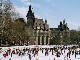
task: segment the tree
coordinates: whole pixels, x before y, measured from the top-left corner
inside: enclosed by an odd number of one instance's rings
[[[70,41],[71,44],[76,44],[77,42],[78,37],[77,39],[78,36],[77,35],[77,31],[75,30],[70,30],[70,39],[71,43]]]

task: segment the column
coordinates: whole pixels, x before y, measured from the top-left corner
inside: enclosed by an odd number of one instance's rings
[[[50,40],[48,36],[48,44],[50,44]]]
[[[36,37],[36,41],[35,44],[38,45],[38,37]]]
[[[40,45],[42,45],[42,36],[40,36]]]
[[[44,45],[46,45],[46,36],[44,36]]]

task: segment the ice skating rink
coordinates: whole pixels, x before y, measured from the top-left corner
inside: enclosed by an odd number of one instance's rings
[[[0,60],[29,60],[29,57],[28,52],[31,56],[31,60],[80,60],[80,55],[78,55],[80,54],[76,55],[76,58],[75,58],[75,54],[72,54],[71,52],[70,57],[71,58],[67,57],[67,53],[70,51],[67,49],[63,49],[62,51],[62,55],[61,53],[59,58],[58,56],[57,58],[56,53],[57,52],[53,51],[53,56],[52,54],[52,50],[51,52],[48,46],[49,51],[48,49],[48,55],[45,56],[45,49],[43,49],[43,54],[41,49],[40,51],[39,49],[38,54],[38,56],[36,53],[35,57],[33,53],[32,55],[32,51],[30,52],[26,51],[24,55],[20,55],[20,56],[17,54],[12,54],[12,58],[11,55],[11,54],[7,56],[6,55],[6,59],[3,55],[8,48],[12,49],[10,50],[18,49],[19,48],[21,50],[25,48],[26,48],[26,46],[16,46],[18,47],[14,46],[16,47],[0,47],[1,48],[2,48],[1,52],[0,53]],[[79,48],[75,49],[78,50],[79,50]],[[28,48],[31,48],[29,47],[31,46],[27,47]],[[37,48],[39,48],[38,45]],[[43,47],[46,48],[48,47]],[[60,51],[59,49],[58,51]],[[32,49],[32,46],[31,47]],[[40,46],[40,48],[41,48],[41,47]],[[65,51],[65,52],[64,53],[64,51]]]

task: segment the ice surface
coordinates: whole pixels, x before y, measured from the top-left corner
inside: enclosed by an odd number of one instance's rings
[[[63,50],[63,55],[59,56],[61,57],[56,57],[56,56],[55,52],[53,56],[51,52],[50,51],[48,56],[45,56],[45,52],[41,53],[43,52],[41,51],[38,52],[38,57],[36,54],[35,58],[32,53],[31,56],[32,56],[31,60],[55,60],[53,59],[58,60],[71,60],[69,59],[74,60],[80,60],[80,55],[77,55],[75,59],[75,55],[72,55],[72,53],[70,58],[67,58],[67,54],[68,50],[65,50],[65,54]],[[13,50],[15,48],[23,49],[24,47],[27,48],[24,46],[16,46],[12,47],[3,47],[5,48],[1,47],[3,52],[1,53],[0,54],[0,60],[9,60],[11,58],[11,60],[29,60],[29,57],[27,53],[28,53],[27,51],[26,54],[23,56],[19,56],[15,54],[11,57],[12,56],[10,55],[6,57],[7,58],[3,57],[3,55],[4,51],[8,49],[9,48],[11,48]],[[36,46],[32,46],[30,47],[35,47]],[[27,47],[29,48],[30,46]],[[45,45],[44,48],[46,47]]]

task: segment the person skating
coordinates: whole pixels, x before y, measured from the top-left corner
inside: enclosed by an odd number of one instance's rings
[[[12,56],[12,51],[11,53],[11,58]]]
[[[76,54],[77,54],[75,50],[75,57],[76,59]]]
[[[29,60],[31,60],[31,54],[29,54]]]

